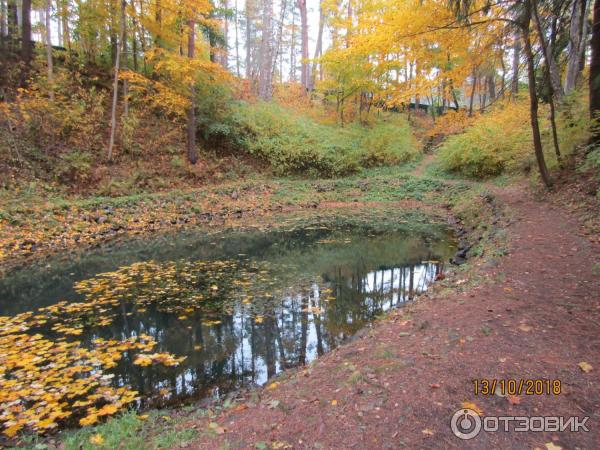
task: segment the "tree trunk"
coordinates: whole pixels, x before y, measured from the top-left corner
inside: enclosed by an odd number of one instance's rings
[[[22,37],[21,48],[22,52],[21,56],[26,65],[28,65],[31,63],[32,55],[32,46],[31,23],[31,0],[22,0]]]
[[[235,7],[235,13],[234,17],[235,25],[235,41],[236,63],[236,74],[239,79],[241,77],[240,66],[239,40],[239,28],[238,5],[238,0],[235,0],[234,9]]]
[[[116,52],[115,59],[112,103],[111,112],[111,125],[109,143],[107,154],[108,161],[112,161],[113,155],[113,150],[115,138],[117,121],[116,120],[118,93],[118,85],[120,65],[120,58],[124,45],[123,45],[125,30],[125,24],[123,20],[121,20],[120,29],[119,44],[122,50]],[[121,0],[121,13],[122,17],[125,16],[126,6],[126,0]]]
[[[511,90],[514,95],[518,94],[519,85],[518,87],[519,79],[519,69],[521,48],[521,44],[517,36],[513,46],[513,52],[512,75],[512,83]]]
[[[49,87],[49,93],[51,101],[54,101],[54,95],[53,84],[54,80],[53,65],[52,46],[51,37],[51,20],[52,4],[52,0],[46,0],[45,23],[46,50],[47,62],[47,75]]]
[[[581,76],[581,71],[580,62],[586,46],[587,26],[587,15],[589,4],[588,0],[574,0],[572,5],[570,27],[569,41],[567,53],[568,57],[566,74],[564,90],[567,95],[570,92],[576,87],[577,83]]]
[[[229,59],[228,50],[228,40],[229,30],[228,15],[225,13],[224,18],[223,28],[224,48],[222,49],[221,60],[221,64],[227,71],[228,67],[228,57]],[[228,0],[223,0],[223,7],[226,12],[229,8]]]
[[[487,99],[486,82],[487,84],[486,78],[487,77],[483,76],[479,78],[478,87],[479,85],[479,100],[480,112],[484,112],[486,104]]]
[[[536,0],[530,0],[532,9],[534,22],[537,30],[545,62],[545,72],[548,83],[549,93],[550,97],[559,102],[563,96],[563,91],[555,59],[547,44],[542,23],[540,19]]]
[[[546,60],[546,64],[544,64],[544,74],[548,85],[549,93],[550,115],[553,141],[555,152],[558,162],[562,165],[560,149],[558,140],[555,116],[555,99],[558,101],[562,95],[562,87],[559,82],[560,95],[555,90],[555,83],[552,82],[552,74],[550,62],[553,58],[546,43],[541,22],[537,8],[537,4],[536,0],[531,0],[534,18],[537,28],[544,58]]]
[[[155,5],[155,21],[157,25],[157,30],[156,34],[155,43],[158,47],[162,47],[162,7],[161,0],[156,0]],[[140,1],[140,6],[142,3]]]
[[[591,119],[595,120],[599,118],[600,110],[600,0],[595,0],[593,8],[593,17],[592,28],[591,47],[590,76],[589,83],[590,113]],[[600,131],[598,131],[598,127],[594,127],[596,130],[591,139],[592,143],[596,144],[600,143]]]
[[[18,9],[16,0],[7,0],[7,36],[10,48],[13,50],[16,48],[16,43],[18,39]]]
[[[471,117],[473,112],[474,97],[476,89],[477,77],[477,73],[475,68],[473,69],[472,78],[472,86],[470,98],[469,103],[469,107],[468,116]]]
[[[275,48],[275,52],[273,52],[271,64],[272,70],[271,77],[271,81],[277,69],[277,59],[283,59],[279,57],[284,53],[282,52],[283,30],[285,17],[287,9],[287,0],[282,0],[280,8],[280,16]],[[282,81],[282,71],[280,65],[280,81]]]
[[[270,82],[270,77],[272,73],[272,65],[271,50],[272,34],[271,19],[273,15],[273,5],[272,0],[263,0],[262,34],[261,38],[260,57],[259,88],[259,97],[266,101],[270,100],[272,95],[272,86]]]
[[[138,70],[138,53],[137,34],[138,36],[137,27],[137,21],[135,17],[133,17],[132,20],[132,53],[133,67],[135,72],[139,71]]]
[[[531,20],[531,2],[528,0],[525,3],[525,9],[524,18],[522,26],[522,31],[528,71],[528,85],[530,101],[530,118],[535,154],[541,178],[545,186],[549,188],[552,185],[544,157],[539,126],[538,115],[538,100],[536,88],[536,83],[534,57],[531,45],[529,28]]]
[[[69,16],[69,0],[62,0],[60,4],[61,11],[61,15],[60,19],[62,23],[63,33],[63,41],[69,55],[71,52],[71,41],[70,37]]]
[[[251,66],[252,61],[251,59],[252,37],[252,29],[251,25],[252,19],[252,0],[246,0],[245,6],[246,24],[246,48],[245,67],[246,77],[249,81],[252,75]]]
[[[196,164],[198,158],[196,148],[196,127],[195,104],[195,92],[194,83],[192,82],[190,89],[190,107],[187,114],[187,151],[188,159],[191,164]],[[191,19],[188,23],[189,30],[188,39],[188,59],[194,59],[195,55],[195,22]]]
[[[496,85],[493,72],[492,73],[492,74],[487,77],[487,83],[489,98],[489,104],[493,103],[495,101],[496,97]]]
[[[7,9],[5,0],[0,0],[0,49],[2,49],[3,55],[5,57],[6,43],[6,37],[8,33],[6,21],[7,19]]]
[[[350,48],[350,42],[353,19],[352,0],[346,0],[348,1],[347,10],[347,20],[348,24],[346,32],[346,48]]]
[[[296,58],[296,32],[295,34],[296,29],[295,20],[296,16],[294,8],[292,8],[291,36],[290,37],[290,81],[295,83],[296,79],[296,65],[297,67]]]
[[[123,53],[121,62],[122,70],[128,70],[128,54],[127,31],[126,10],[122,7],[121,14],[121,22],[123,37],[123,41],[121,47]],[[125,78],[123,81],[123,94],[124,109],[123,111],[124,117],[127,117],[129,112],[129,103],[128,84],[128,80]]]
[[[309,59],[308,50],[308,30],[307,7],[306,0],[298,0],[298,6],[300,11],[301,21],[301,51],[302,55],[301,68],[301,82],[306,94],[310,84],[309,77],[308,57]]]
[[[317,73],[317,66],[318,64],[317,59],[321,56],[322,52],[322,46],[324,26],[325,19],[323,15],[323,9],[322,0],[321,0],[319,6],[319,25],[317,38],[311,73],[310,80],[310,84],[309,89],[313,91]]]

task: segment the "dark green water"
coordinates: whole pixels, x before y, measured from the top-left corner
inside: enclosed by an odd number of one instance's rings
[[[179,367],[136,366],[126,357],[112,371],[115,384],[130,386],[142,395],[142,406],[178,403],[249,385],[262,385],[283,369],[305,364],[332,349],[383,312],[403,304],[429,287],[454,249],[454,239],[443,225],[424,226],[417,229],[375,229],[366,225],[317,222],[308,227],[298,227],[285,231],[234,231],[217,233],[189,232],[121,243],[74,257],[53,259],[43,265],[17,270],[0,281],[0,315],[9,316],[66,301],[87,302],[108,294],[118,301],[102,313],[111,318],[110,325],[99,326],[87,319],[83,334],[76,338],[86,344],[97,338],[124,339],[142,334],[152,335],[158,343],[156,351],[188,357]],[[102,286],[94,294],[74,287],[82,280],[89,286]]]

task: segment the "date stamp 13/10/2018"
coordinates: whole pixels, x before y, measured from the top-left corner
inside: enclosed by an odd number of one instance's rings
[[[535,395],[560,395],[562,387],[560,379],[487,379],[473,379],[472,382],[475,395],[479,396],[496,395],[506,396]]]

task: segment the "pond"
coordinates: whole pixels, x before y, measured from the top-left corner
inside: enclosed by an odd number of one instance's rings
[[[318,218],[309,222],[271,230],[259,229],[185,232],[116,244],[69,258],[53,258],[42,265],[16,270],[0,281],[0,354],[1,420],[6,429],[31,428],[39,432],[64,424],[91,424],[129,404],[141,408],[178,404],[247,386],[261,385],[286,368],[307,364],[335,347],[385,311],[408,302],[431,285],[456,246],[449,229],[442,224],[423,224],[418,228],[398,226],[383,229],[361,222]]]

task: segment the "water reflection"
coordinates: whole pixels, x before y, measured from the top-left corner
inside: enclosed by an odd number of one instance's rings
[[[251,307],[241,302],[236,302],[231,314],[221,317],[220,323],[207,325],[202,313],[198,312],[184,320],[150,307],[144,314],[133,314],[133,310],[123,303],[111,326],[89,336],[90,341],[98,337],[118,337],[122,339],[143,334],[151,335],[159,344],[157,351],[166,351],[188,356],[180,367],[170,368],[158,366],[139,367],[126,360],[117,367],[115,383],[130,385],[142,394],[144,405],[163,404],[211,395],[217,386],[221,393],[240,386],[261,385],[284,369],[306,364],[335,347],[381,313],[409,301],[427,289],[441,270],[441,265],[434,262],[373,270],[361,270],[360,266],[349,272],[342,266],[333,266],[316,280],[288,288],[280,298],[273,299],[272,306],[266,310],[264,315],[256,316]]]
[[[124,340],[133,336],[150,335],[157,341],[156,352],[167,352],[187,358],[178,367],[168,367],[158,364],[143,367],[133,364],[135,355],[127,351],[112,371],[115,385],[127,385],[141,393],[141,407],[176,403],[211,395],[217,387],[221,392],[248,385],[261,385],[284,369],[306,364],[335,347],[381,313],[409,301],[428,288],[442,269],[441,263],[452,253],[452,246],[446,229],[433,229],[427,234],[396,232],[375,233],[371,230],[331,229],[323,227],[309,230],[296,230],[292,233],[226,236],[214,245],[207,244],[206,236],[180,247],[151,254],[152,261],[127,266],[138,278],[126,278],[120,273],[114,278],[125,281],[123,286],[110,286],[111,303],[102,304],[103,314],[111,319],[102,327],[86,318],[84,332],[76,338],[89,347],[96,338]],[[98,272],[106,269],[108,263],[94,255],[92,271],[85,271],[85,259],[78,268],[68,267],[65,273],[52,272],[50,279],[62,280],[52,291],[36,289],[34,276],[28,286],[26,273],[18,276],[18,284],[4,279],[5,292],[16,292],[23,286],[28,288],[28,301],[44,306],[61,299],[91,302],[94,295],[105,295],[91,284],[90,292],[82,294],[73,290],[76,281],[68,274],[81,273],[93,281],[105,279]],[[164,273],[176,280],[163,295],[169,297],[155,302],[139,302],[149,291],[165,292]],[[140,280],[139,267],[159,267],[158,277]],[[209,277],[197,268],[216,266],[223,268]],[[206,307],[191,308],[192,300],[203,296]],[[16,307],[5,296],[6,310]],[[215,283],[220,283],[213,296],[208,295]],[[212,256],[229,259],[209,262]],[[141,262],[139,254],[129,258]]]

